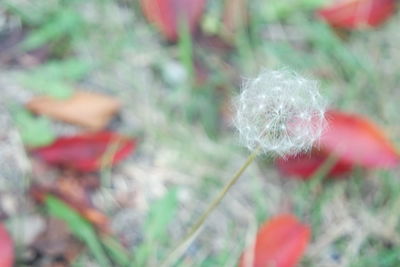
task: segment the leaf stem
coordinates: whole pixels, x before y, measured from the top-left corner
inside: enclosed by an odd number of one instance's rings
[[[209,205],[202,215],[198,219],[189,231],[162,263],[160,266],[163,267],[168,267],[174,264],[182,255],[190,245],[201,229],[207,219],[216,208],[221,202],[227,193],[238,180],[247,168],[254,160],[258,154],[261,148],[257,148],[249,156],[241,167],[229,180]]]

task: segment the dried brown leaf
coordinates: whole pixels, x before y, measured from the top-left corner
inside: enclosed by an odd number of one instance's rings
[[[38,114],[45,115],[54,119],[81,126],[93,131],[96,131],[105,128],[114,115],[120,110],[120,103],[115,99],[109,96],[103,94],[81,91],[77,91],[73,96],[68,99],[59,99],[48,96],[42,96],[34,98],[26,105],[29,110]]]

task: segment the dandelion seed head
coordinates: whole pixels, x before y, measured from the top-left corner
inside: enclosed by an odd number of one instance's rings
[[[235,98],[236,115],[234,123],[238,131],[242,143],[251,150],[261,147],[262,152],[277,154],[281,156],[287,155],[309,150],[322,133],[326,124],[325,117],[326,102],[319,93],[318,82],[307,79],[292,71],[284,69],[285,70],[272,71],[264,70],[254,79],[249,79],[244,82],[241,94]]]

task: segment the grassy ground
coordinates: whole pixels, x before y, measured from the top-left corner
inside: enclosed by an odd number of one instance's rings
[[[398,48],[400,37],[398,30],[399,16],[395,16],[381,28],[356,32],[342,40],[327,26],[311,16],[306,1],[291,11],[292,3],[280,6],[250,1],[249,32],[239,33],[233,43],[235,49],[222,60],[222,53],[210,54],[193,44],[196,53],[210,69],[209,80],[199,88],[192,88],[187,78],[192,62],[190,55],[190,41],[182,41],[176,45],[166,44],[158,33],[144,19],[136,2],[122,2],[90,0],[69,5],[81,16],[83,33],[71,36],[70,50],[61,62],[71,57],[89,66],[81,79],[67,82],[80,88],[112,94],[123,102],[123,109],[116,127],[119,131],[139,138],[139,146],[135,154],[109,174],[103,173],[103,187],[93,196],[95,204],[111,218],[113,231],[121,237],[135,256],[138,266],[156,266],[174,246],[224,183],[244,161],[248,152],[241,148],[229,123],[229,107],[223,117],[219,115],[220,105],[228,105],[230,97],[239,91],[241,77],[249,77],[263,67],[273,68],[287,66],[321,81],[323,93],[329,101],[331,107],[363,114],[369,117],[382,127],[396,144],[400,145],[399,108],[400,54]],[[259,158],[243,176],[209,220],[201,233],[185,255],[179,266],[234,266],[243,249],[250,241],[260,223],[271,215],[290,210],[312,226],[312,241],[303,260],[303,266],[399,266],[400,236],[400,190],[399,169],[388,171],[374,171],[356,170],[345,179],[330,180],[318,183],[296,181],[281,177],[268,158]],[[31,74],[31,70],[16,67],[2,66],[0,74],[1,101],[0,130],[3,140],[0,151],[1,206],[10,218],[35,213],[29,199],[22,200],[31,168],[20,141],[18,132],[11,120],[10,106],[21,103],[41,92],[21,82],[21,76]],[[0,30],[19,27],[25,16],[35,15],[31,10],[60,10],[63,6],[62,1],[46,1],[33,4],[26,1],[8,1],[18,10],[8,17],[1,14]],[[219,5],[211,2],[206,13],[207,25],[202,27],[213,28],[213,21],[218,22]],[[52,121],[51,126],[57,135],[76,133],[78,128]],[[99,265],[90,255],[83,254],[77,261],[76,266]],[[46,73],[40,65],[33,69]],[[17,199],[11,197],[16,192],[21,196]],[[216,87],[226,88],[223,94]]]

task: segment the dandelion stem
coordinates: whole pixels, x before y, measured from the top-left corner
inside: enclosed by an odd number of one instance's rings
[[[207,219],[216,208],[221,202],[227,193],[238,180],[247,168],[254,160],[258,154],[261,148],[258,148],[253,151],[241,167],[229,180],[226,184],[217,195],[204,212],[198,219],[186,235],[178,244],[172,252],[171,252],[160,266],[163,267],[168,267],[173,265],[182,255],[190,245],[201,229]]]

